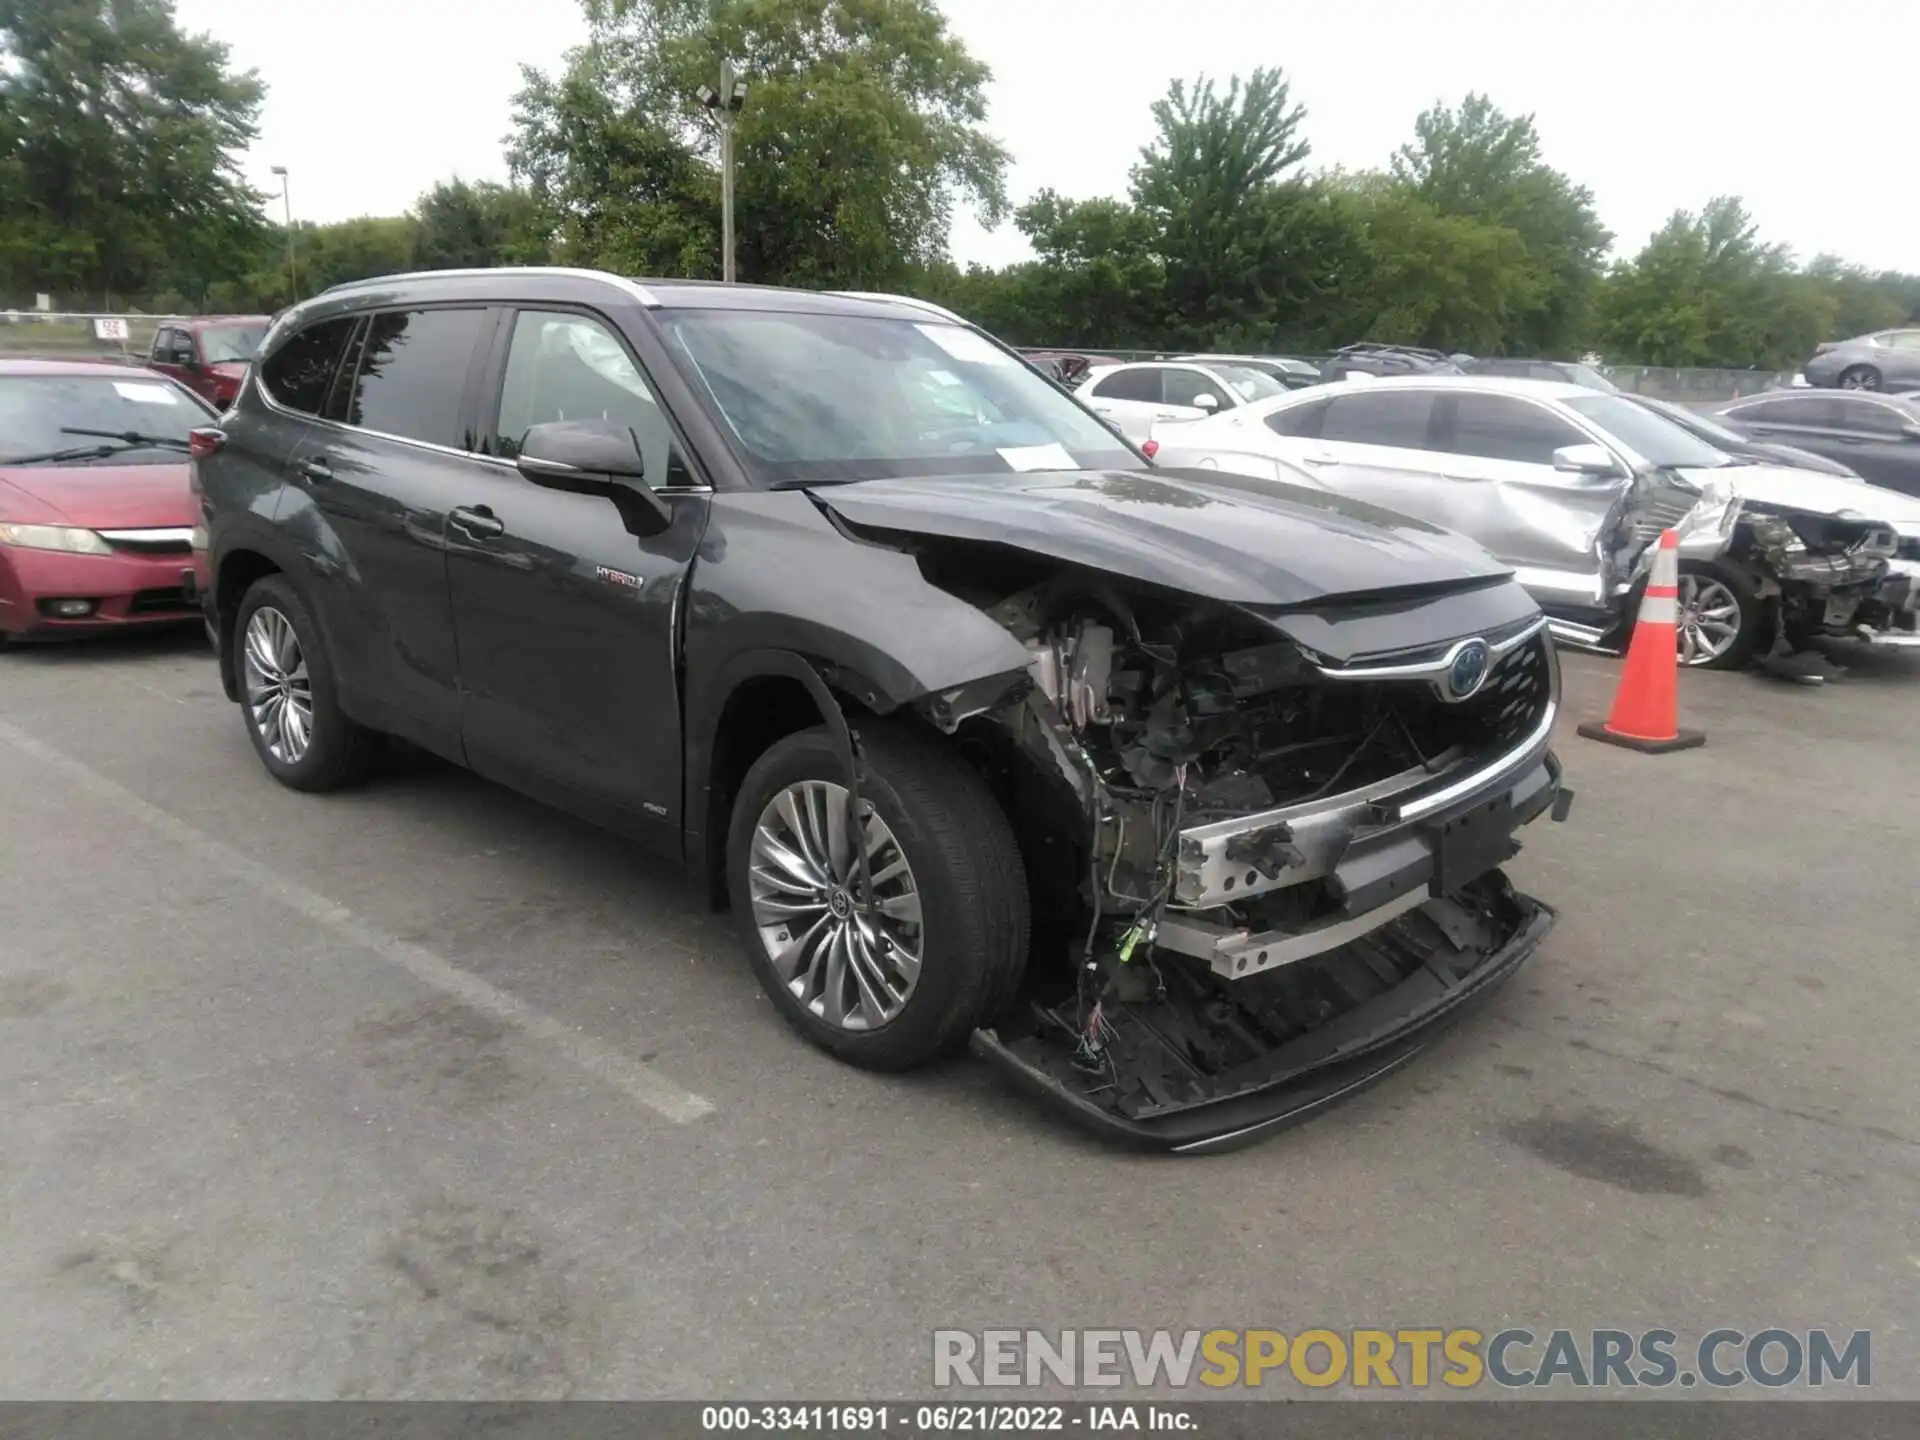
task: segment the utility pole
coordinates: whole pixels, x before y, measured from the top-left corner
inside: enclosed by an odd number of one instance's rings
[[[698,92],[699,101],[715,115],[720,128],[720,147],[722,190],[722,278],[725,283],[733,283],[736,277],[734,219],[733,129],[747,94],[747,84],[734,78],[731,60],[722,59],[719,91],[703,85]]]
[[[722,213],[723,231],[723,281],[730,284],[735,282],[734,194],[732,141],[733,137],[733,111],[730,107],[722,110],[721,123]],[[732,69],[730,61],[722,60],[720,95],[730,98],[732,93]]]
[[[270,172],[282,179],[283,203],[287,236],[289,275],[289,304],[298,300],[296,249],[295,232],[291,216],[288,170],[286,166],[272,166]]]

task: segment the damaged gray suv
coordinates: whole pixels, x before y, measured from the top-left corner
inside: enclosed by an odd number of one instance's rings
[[[895,1071],[970,1048],[1075,1119],[1119,1140],[1186,1151],[1239,1144],[1393,1069],[1535,949],[1552,914],[1503,878],[1520,826],[1568,807],[1550,744],[1560,681],[1541,613],[1505,567],[1448,531],[1358,503],[1221,474],[1160,470],[1007,349],[945,312],[909,300],[620,278],[596,272],[507,269],[389,277],[334,289],[279,316],[233,408],[193,442],[204,524],[197,569],[227,688],[263,766],[294,789],[331,789],[357,778],[383,731],[627,834],[691,866],[733,911],[750,963],[788,1022],[854,1065]]]

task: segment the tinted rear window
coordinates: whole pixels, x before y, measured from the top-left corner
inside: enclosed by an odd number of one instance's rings
[[[371,317],[344,420],[349,424],[383,434],[451,447],[462,445],[460,406],[485,311],[477,308],[380,313]]]
[[[355,317],[340,317],[308,326],[280,345],[261,367],[261,380],[271,397],[283,407],[308,414],[320,414],[334,372],[356,323]]]

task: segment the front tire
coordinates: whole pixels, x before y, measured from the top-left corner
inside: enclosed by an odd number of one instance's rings
[[[373,735],[340,710],[334,672],[317,624],[293,586],[280,574],[259,579],[244,595],[235,619],[232,665],[249,738],[267,771],[288,788],[309,792],[337,789],[364,777],[371,758]]]
[[[1710,562],[1688,560],[1680,563],[1676,627],[1680,664],[1693,668],[1730,670],[1745,667],[1760,642],[1767,622],[1766,606],[1747,580],[1732,569]]]
[[[1854,365],[1844,370],[1839,377],[1837,385],[1841,388],[1876,391],[1882,388],[1882,378],[1878,369],[1870,365]]]
[[[983,781],[953,751],[895,721],[861,724],[863,843],[867,849],[876,905],[863,913],[856,852],[845,828],[848,800],[844,771],[826,729],[807,730],[778,741],[751,768],[735,798],[727,850],[730,901],[756,974],[787,1022],[812,1042],[850,1064],[878,1071],[908,1070],[948,1056],[1013,1000],[1028,953],[1030,916],[1024,867],[1009,822]]]

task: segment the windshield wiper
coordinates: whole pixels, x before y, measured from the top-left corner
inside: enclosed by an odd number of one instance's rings
[[[104,458],[125,451],[126,446],[93,445],[24,456],[0,457],[0,465],[30,465],[84,459]]]
[[[775,491],[799,490],[820,487],[860,483],[860,477],[829,477],[813,479],[786,479],[773,482],[768,488]]]
[[[191,447],[187,440],[173,437],[151,435],[133,430],[118,431],[62,426],[59,433],[119,441],[124,448],[165,448],[189,451]]]

